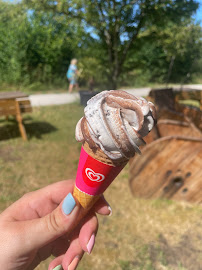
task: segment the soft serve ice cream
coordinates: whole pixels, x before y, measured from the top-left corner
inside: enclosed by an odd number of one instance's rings
[[[142,98],[138,98],[123,91],[103,91],[89,100],[84,110],[84,115],[77,124],[76,129],[76,139],[83,143],[81,151],[74,192],[73,194],[84,208],[89,209],[125,166],[129,159],[134,156],[136,152],[141,154],[139,146],[145,144],[142,138],[148,134],[156,123],[156,113],[154,105]]]
[[[82,142],[87,141],[91,148],[95,148],[99,147],[110,159],[117,159],[124,157],[128,159],[134,156],[135,152],[140,153],[139,146],[145,144],[144,140],[142,138],[150,132],[156,122],[156,114],[154,105],[142,98],[138,98],[126,92],[120,91],[103,91],[89,100],[87,105],[84,110],[84,116],[78,123],[76,129],[76,139]]]

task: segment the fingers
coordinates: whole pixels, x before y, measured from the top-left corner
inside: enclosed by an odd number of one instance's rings
[[[67,264],[67,262],[65,262],[65,255],[61,255],[61,256],[53,260],[50,264],[48,270],[75,270],[77,267],[79,263],[82,258],[83,254],[80,255],[82,256],[77,256],[72,260],[70,264]]]
[[[96,205],[94,205],[92,210],[93,210],[98,213],[98,214],[111,216],[112,214],[112,210],[109,204],[106,200],[102,194],[100,198],[95,204]]]
[[[10,219],[17,221],[26,220],[42,217],[48,214],[54,210],[62,201],[68,193],[73,192],[74,184],[74,180],[65,180],[50,185],[43,188],[39,190],[25,194],[24,196],[13,204],[5,211],[5,215]]]
[[[49,270],[53,270],[56,266],[59,266],[55,269],[60,269],[59,265],[61,265],[62,266],[64,270],[75,270],[83,256],[85,250],[89,255],[91,253],[95,243],[95,236],[97,232],[98,228],[98,221],[96,216],[94,214],[83,219],[82,224],[81,224],[75,229],[71,235],[71,242],[65,254],[63,251],[63,254],[56,258],[51,262],[49,266]]]
[[[49,265],[48,270],[52,270],[56,268],[57,270],[57,268],[61,270],[62,270],[62,263],[64,256],[64,254],[54,259]]]
[[[80,227],[79,240],[81,246],[83,250],[89,254],[92,252],[95,242],[95,237],[97,233],[98,229],[98,220],[96,215],[92,213],[92,214],[85,217],[82,222]]]
[[[74,269],[83,255],[83,251],[91,253],[95,242],[95,237],[98,227],[98,223],[95,211],[100,214],[105,215],[111,215],[111,208],[102,195],[101,197],[83,220],[78,227],[77,224],[79,222],[78,218],[82,216],[83,208],[76,202],[71,193],[66,196],[67,192],[72,192],[74,187],[74,181],[68,181],[70,180],[56,183],[34,192],[28,194],[24,196],[5,211],[5,216],[7,220],[16,221],[8,223],[11,229],[16,233],[17,237],[23,244],[23,250],[28,253],[32,251],[40,248],[55,241],[63,235],[74,236],[71,240],[70,245],[62,260],[65,266],[71,264],[72,270]],[[77,231],[72,235],[73,230],[77,226]],[[62,255],[61,253],[57,255]]]
[[[41,218],[30,220],[23,222],[15,222],[14,224],[19,231],[25,239],[24,240],[24,248],[31,249],[36,249],[41,247],[53,241],[64,234],[68,234],[75,228],[78,223],[78,217],[81,210],[80,206],[76,204],[76,202],[71,193],[69,193],[60,205],[53,211],[47,215]],[[30,245],[31,242],[31,247]]]
[[[78,238],[74,238],[71,243],[69,248],[63,258],[61,264],[64,270],[75,270],[83,256],[84,252],[79,242],[79,240]]]
[[[75,270],[80,261],[85,251],[89,254],[92,252],[95,242],[95,237],[97,233],[98,227],[98,220],[95,214],[95,211],[100,214],[107,215],[111,214],[111,209],[106,201],[103,196],[102,196],[89,213],[88,213],[71,233],[71,239],[68,235],[68,239],[70,239],[70,243],[68,247],[66,253],[63,249],[63,254],[58,257],[50,264],[49,269],[50,270],[54,269],[57,266],[62,265],[64,270]],[[65,237],[67,242],[67,236],[65,236],[63,240],[64,241]]]
[[[34,219],[23,222],[19,222],[16,226],[19,226],[19,231],[23,231],[24,235],[24,246],[28,245],[27,248],[39,248],[53,241],[59,237],[65,234],[70,234],[77,225],[78,225],[80,214],[83,211],[80,206],[76,204],[77,203],[70,192],[65,198],[61,204],[53,211],[47,215],[41,218]],[[93,232],[97,230],[98,225],[97,218],[92,210],[91,212],[86,215],[81,223],[78,227],[81,227],[81,246],[85,252],[90,253],[93,245],[94,245],[95,235],[93,237]],[[103,197],[97,205],[98,212],[106,213],[110,212],[106,203]],[[30,243],[32,243],[32,247],[30,247]],[[89,242],[88,246],[85,244]]]
[[[28,220],[42,217],[48,214],[54,210],[62,201],[68,193],[72,193],[74,188],[74,180],[65,180],[50,185],[36,191],[28,193],[12,205],[3,213],[9,220],[16,221]],[[111,209],[109,205],[102,195],[93,208],[96,212],[102,215],[111,215]]]
[[[98,227],[98,222],[97,218],[95,214],[91,214],[93,215],[87,216],[85,217],[82,222],[76,229],[72,235],[71,242],[69,247],[61,262],[62,265],[64,270],[72,270],[76,269],[76,268],[84,254],[84,251],[88,253],[89,255],[92,251],[95,243],[95,237],[97,233]]]

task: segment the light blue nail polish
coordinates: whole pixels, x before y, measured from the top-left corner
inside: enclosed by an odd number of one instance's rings
[[[64,200],[62,207],[63,211],[66,215],[69,215],[72,211],[76,205],[76,203],[71,193],[69,193]]]
[[[63,270],[62,266],[61,265],[59,265],[57,266],[52,270]]]

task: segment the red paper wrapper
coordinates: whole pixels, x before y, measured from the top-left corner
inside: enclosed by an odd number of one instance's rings
[[[87,194],[94,196],[102,194],[116,177],[124,167],[125,165],[116,167],[105,164],[93,158],[85,152],[84,148],[82,146],[81,151],[80,158],[77,173],[75,186],[81,191]]]

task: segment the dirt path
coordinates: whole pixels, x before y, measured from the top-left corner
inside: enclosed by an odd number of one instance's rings
[[[79,93],[71,93],[73,94],[65,93],[62,93],[58,94],[41,94],[31,95],[29,96],[31,103],[33,107],[38,106],[42,106],[59,105],[71,103],[78,101],[79,101]],[[144,88],[133,88],[125,90],[126,89],[119,89],[122,90],[127,91],[127,92],[137,96],[147,96],[149,93],[151,89],[150,87],[146,87]],[[202,85],[186,85],[182,86],[186,89],[186,88],[198,90],[202,90]],[[176,86],[175,88],[181,88],[177,86]]]

